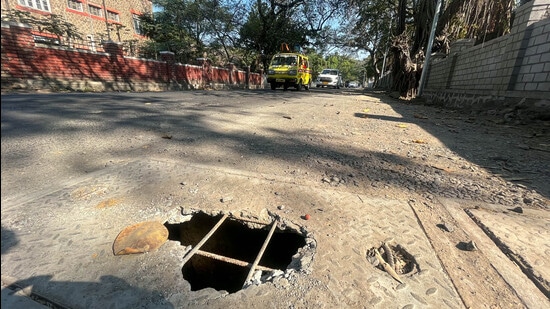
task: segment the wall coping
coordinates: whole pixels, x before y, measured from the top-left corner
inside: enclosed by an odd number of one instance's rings
[[[125,59],[139,60],[143,61],[164,63],[165,61],[160,60],[152,59],[137,57],[128,56],[124,56]]]
[[[65,46],[48,45],[48,44],[35,43],[35,47],[38,48],[50,49],[61,50],[72,52],[84,53],[101,55],[105,55],[106,56],[110,54],[105,52],[100,52],[83,49],[74,48]]]
[[[104,49],[93,50],[74,45],[54,45],[32,42],[32,25],[14,22],[2,22],[2,39],[7,45],[2,48],[3,58],[9,52],[14,53],[3,65],[2,89],[24,89],[35,90],[49,88],[54,90],[67,89],[75,91],[157,91],[195,89],[199,89],[203,87],[228,88],[243,87],[247,88],[256,87],[261,89],[262,85],[251,85],[261,73],[253,73],[217,66],[208,67],[222,74],[204,75],[205,66],[189,64],[169,63],[163,59],[149,59],[137,57],[126,56],[122,54],[122,43],[109,40],[100,42]],[[60,66],[65,66],[68,59],[72,58],[93,63],[99,62],[101,66],[96,73],[95,68],[79,71],[60,72],[49,65],[47,61],[40,60],[40,64],[27,71],[21,70],[19,65],[21,61],[28,63],[51,56],[55,57],[55,61]],[[248,78],[237,83],[231,80],[231,74],[236,71],[253,77],[252,81]],[[18,44],[24,40],[25,46],[23,53],[19,52]],[[173,72],[173,67],[180,68],[191,68],[177,73]],[[162,55],[169,55],[175,53],[168,51],[158,51]],[[134,66],[136,63],[140,67],[126,70],[124,66]],[[79,65],[73,61],[69,61],[72,68]],[[113,63],[117,65],[108,65]]]

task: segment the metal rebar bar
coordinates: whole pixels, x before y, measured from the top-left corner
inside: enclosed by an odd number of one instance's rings
[[[213,234],[225,220],[229,215],[230,214],[225,214],[209,232],[209,233],[205,235],[201,241],[194,247],[192,249],[184,258],[183,261],[183,265],[196,253]]]
[[[199,255],[217,260],[233,264],[239,266],[247,267],[251,266],[251,263],[244,261],[224,256],[209,252],[200,250],[198,250],[195,254]],[[276,270],[271,268],[259,265],[257,265],[256,268],[263,271],[270,271],[272,272]]]
[[[267,246],[277,226],[277,222],[275,221],[274,221],[267,237],[264,242],[262,247],[259,252],[254,262],[251,267],[247,276],[244,282],[243,286],[243,288],[246,284],[251,278],[259,262],[262,257]]]
[[[266,226],[270,224],[270,222],[267,222],[250,218],[246,218],[237,216],[234,216],[234,215],[229,218],[231,219],[236,219],[234,220],[249,222],[258,224],[262,225],[266,225]]]

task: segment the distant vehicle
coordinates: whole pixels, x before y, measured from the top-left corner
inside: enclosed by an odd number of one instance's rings
[[[338,89],[344,85],[341,74],[339,70],[337,69],[324,69],[317,78],[316,85],[316,87],[333,87]]]
[[[349,83],[348,87],[351,88],[355,88],[359,87],[359,86],[358,82],[353,81]]]

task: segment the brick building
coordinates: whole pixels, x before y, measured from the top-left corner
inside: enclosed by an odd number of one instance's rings
[[[16,10],[29,12],[35,17],[46,17],[54,14],[59,16],[76,27],[77,30],[82,36],[84,42],[80,42],[89,49],[95,50],[96,47],[100,48],[100,42],[107,40],[126,43],[132,42],[135,43],[146,39],[141,33],[138,16],[141,14],[152,12],[153,6],[151,0],[38,0],[1,0],[3,14],[9,10]],[[48,34],[39,32],[35,29],[35,40],[48,39]],[[50,35],[49,38],[55,38]]]

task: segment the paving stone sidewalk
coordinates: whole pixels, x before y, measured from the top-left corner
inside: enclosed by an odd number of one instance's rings
[[[6,199],[2,213],[2,246],[7,252],[2,255],[3,275],[18,279],[15,284],[22,287],[32,287],[33,292],[67,308],[185,308],[224,307],[255,308],[265,307],[328,308],[342,307],[397,308],[463,308],[461,300],[438,261],[407,203],[403,201],[376,199],[340,191],[315,188],[294,184],[292,180],[232,170],[178,164],[170,161],[136,161],[95,172],[81,179],[75,179],[65,187],[28,196],[24,201]],[[186,249],[177,242],[169,241],[156,251],[139,255],[113,256],[112,242],[124,227],[141,221],[179,222],[182,208],[262,215],[268,210],[302,226],[316,241],[315,255],[307,267],[275,282],[252,286],[233,294],[212,290],[190,291],[190,286],[182,277],[182,259]],[[403,278],[402,284],[367,261],[366,250],[390,238],[407,249],[421,268],[419,272]],[[220,199],[230,194],[233,198],[223,204]],[[307,221],[300,218],[306,212],[313,216]]]
[[[495,308],[550,308],[548,261],[550,257],[549,227],[547,124],[525,127],[504,126],[445,110],[390,100],[380,94],[330,90],[305,92],[236,91],[153,93],[97,93],[2,95],[2,306],[9,308],[45,307],[62,308]],[[113,241],[126,226],[151,220],[174,225],[186,220],[192,211],[252,218],[265,222],[278,218],[280,226],[293,226],[307,238],[307,244],[284,274],[231,294],[209,288],[192,292],[190,283],[183,279],[183,257],[191,250],[172,239],[150,253],[121,256],[113,255]],[[417,267],[410,273],[401,275],[402,284],[373,263],[372,249],[386,242],[400,246]],[[469,251],[459,246],[474,240],[479,250]]]

